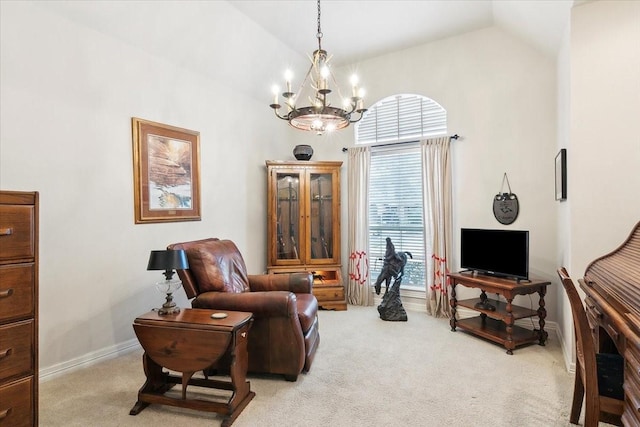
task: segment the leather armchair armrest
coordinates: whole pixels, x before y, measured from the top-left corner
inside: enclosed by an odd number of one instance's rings
[[[214,292],[206,292],[199,295],[192,302],[192,308],[204,308],[209,309],[251,312],[257,317],[272,317],[276,316],[287,317],[297,317],[297,307],[296,303],[297,299],[294,293],[283,291],[269,291],[267,292],[250,292],[236,293]]]
[[[287,291],[295,293],[312,293],[313,281],[313,275],[308,272],[296,272],[294,273],[273,274],[253,275],[248,275],[249,286],[252,292],[261,291]]]

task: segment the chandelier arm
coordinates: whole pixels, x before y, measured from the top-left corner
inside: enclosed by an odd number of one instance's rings
[[[289,120],[289,115],[281,116],[276,108],[274,108],[274,112],[277,118],[284,120]]]
[[[359,121],[363,118],[364,112],[368,111],[366,110],[368,109],[365,109],[361,110],[357,110],[355,111],[361,115],[356,119],[355,120],[351,120],[351,118],[349,118],[349,122],[351,123],[355,123]]]

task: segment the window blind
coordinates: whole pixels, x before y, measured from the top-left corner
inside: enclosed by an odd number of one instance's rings
[[[390,237],[397,251],[410,251],[413,257],[409,258],[405,270],[402,287],[418,287],[425,290],[425,263],[421,164],[420,147],[416,144],[403,144],[401,148],[380,147],[372,149],[371,158],[369,202],[369,225],[370,243],[369,250],[372,263],[371,273],[372,281],[376,279],[381,270],[386,249],[386,238]]]
[[[402,94],[386,98],[372,106],[364,115],[362,119],[357,125],[355,131],[357,144],[366,144],[385,143],[420,139],[426,137],[446,134],[446,111],[436,102],[429,98],[416,95]]]

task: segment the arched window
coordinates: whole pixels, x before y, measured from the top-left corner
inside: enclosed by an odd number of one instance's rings
[[[436,102],[429,98],[420,95],[402,94],[388,97],[378,102],[370,108],[365,113],[362,119],[355,127],[356,144],[384,144],[396,142],[416,141],[426,137],[443,135],[447,134],[446,117],[446,110]]]
[[[401,288],[407,290],[426,291],[427,282],[424,216],[421,151],[418,142],[427,138],[447,134],[446,113],[445,109],[432,99],[423,96],[403,94],[391,96],[380,101],[371,107],[356,126],[356,145],[371,145],[371,157],[368,198],[369,202],[369,253],[371,278],[374,282],[380,272],[386,247],[386,237],[390,237],[397,250],[411,252],[413,258],[408,260]]]

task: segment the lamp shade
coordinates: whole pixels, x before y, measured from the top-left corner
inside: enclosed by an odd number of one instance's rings
[[[181,270],[190,268],[189,267],[185,250],[154,250],[151,251],[148,263],[147,270],[172,270],[177,269]]]

